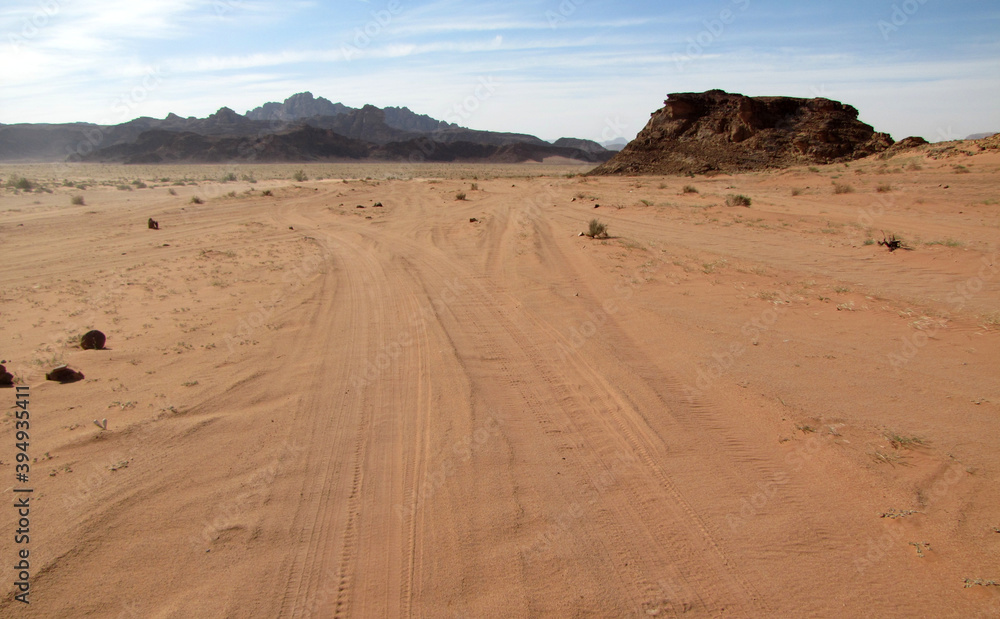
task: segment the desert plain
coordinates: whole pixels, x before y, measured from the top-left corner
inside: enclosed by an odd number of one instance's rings
[[[14,601],[15,389],[2,390],[0,560],[5,568],[0,615],[51,617],[1000,617],[1000,154],[956,143],[883,158],[738,175],[592,178],[573,165],[459,166],[205,166],[3,165],[0,178],[25,177],[46,191],[0,190],[0,356],[31,398],[31,604]],[[68,385],[45,380],[45,372],[64,362],[86,377]],[[92,328],[108,334],[106,350],[80,350],[79,336]],[[607,225],[608,238],[580,236],[594,217]],[[884,236],[901,238],[905,247],[892,253],[878,243]],[[736,194],[750,198],[750,206],[726,205]]]

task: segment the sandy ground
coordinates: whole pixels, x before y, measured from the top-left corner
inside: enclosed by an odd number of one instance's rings
[[[14,545],[15,390],[5,390],[0,434],[2,615],[50,617],[607,617],[997,617],[1000,613],[1000,256],[1000,154],[934,160],[916,157],[740,176],[591,179],[528,166],[413,177],[344,180],[308,169],[313,180],[297,183],[258,170],[255,182],[172,184],[147,175],[145,190],[95,186],[0,196],[0,357],[30,393],[30,544]],[[13,600],[16,551],[30,548],[30,607]],[[108,333],[107,351],[79,350],[74,343],[90,327]],[[72,385],[45,381],[44,373],[63,362],[87,376]],[[605,241],[577,236],[595,215],[610,228]],[[89,179],[102,172],[94,167],[59,169],[54,178]],[[898,234],[913,250],[890,252],[871,241]],[[729,193],[750,196],[751,207],[725,206]]]

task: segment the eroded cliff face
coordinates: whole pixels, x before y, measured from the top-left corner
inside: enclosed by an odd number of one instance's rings
[[[893,141],[888,134],[875,132],[872,127],[858,120],[858,111],[849,105],[823,98],[810,99],[783,97],[750,97],[714,90],[703,93],[678,93],[669,95],[663,108],[654,113],[644,130],[616,156],[593,171],[592,174],[663,174],[702,173],[711,171],[734,172],[807,164],[849,161],[881,152],[892,146]]]

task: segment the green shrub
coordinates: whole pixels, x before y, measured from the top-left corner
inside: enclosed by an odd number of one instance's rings
[[[139,189],[142,189],[147,188],[147,184],[142,181],[138,179],[134,181],[133,180],[132,185]]]
[[[304,170],[301,169],[296,171],[293,175],[293,179],[298,182],[303,182],[309,179]]]
[[[458,201],[463,201],[467,199],[467,194],[464,192],[457,192],[455,198]]]
[[[203,200],[199,197],[195,196],[191,198],[190,203],[195,204],[203,204]]]
[[[887,193],[892,191],[893,189],[892,185],[888,184],[879,184],[876,188],[877,193]]]
[[[698,193],[698,189],[692,185],[685,185],[683,188],[683,193],[687,194],[694,193]]]
[[[751,204],[751,198],[741,194],[737,194],[733,195],[729,195],[726,200],[726,204],[729,206],[740,206],[749,207]]]
[[[226,174],[221,178],[221,182],[224,183],[228,182],[235,181],[237,180],[237,176],[234,172],[230,172]]]
[[[848,184],[844,183],[834,183],[834,194],[843,194],[852,193],[854,190],[852,186]]]
[[[85,204],[84,199],[84,197],[80,195],[75,195],[71,197],[71,204],[74,205],[83,205]]]

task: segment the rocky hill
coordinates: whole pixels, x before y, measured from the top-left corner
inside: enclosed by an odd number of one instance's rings
[[[98,125],[86,123],[0,125],[0,161],[79,161],[140,163],[169,162],[267,161],[324,161],[364,159],[395,160],[420,152],[427,161],[524,161],[556,156],[594,163],[606,161],[613,154],[590,141],[565,139],[554,145],[528,134],[473,130],[415,113],[405,107],[380,108],[370,105],[354,109],[305,92],[294,95],[281,103],[268,103],[242,115],[225,106],[204,119],[169,114],[165,119],[142,117],[117,125]]]
[[[712,90],[704,93],[678,93],[669,95],[663,108],[654,113],[643,131],[619,153],[590,174],[668,174],[701,173],[713,171],[736,172],[805,164],[819,164],[852,160],[882,152],[894,144],[891,137],[858,120],[858,111],[851,106],[824,98],[752,97]]]

